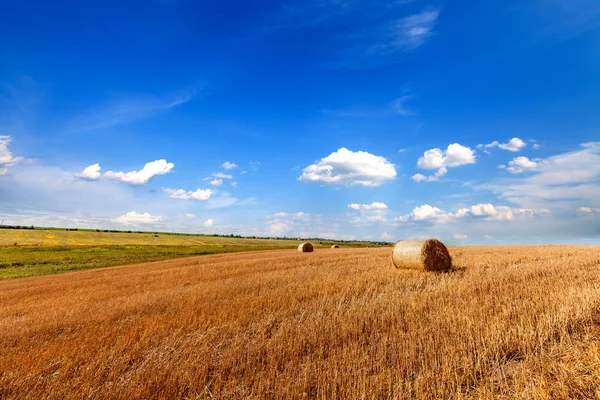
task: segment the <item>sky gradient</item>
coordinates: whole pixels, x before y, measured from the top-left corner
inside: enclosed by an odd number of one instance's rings
[[[451,244],[561,243],[600,244],[600,3],[595,0],[527,0],[498,2],[406,0],[371,2],[360,0],[257,1],[253,2],[168,0],[138,2],[106,1],[7,1],[0,17],[0,215],[6,224],[277,236],[316,236],[340,239],[388,240],[435,237]]]

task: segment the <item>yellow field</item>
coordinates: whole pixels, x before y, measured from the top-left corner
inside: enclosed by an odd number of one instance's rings
[[[99,398],[276,399],[397,399],[510,398],[535,399],[600,398],[600,247],[541,246],[537,247],[470,247],[450,248],[458,269],[449,273],[437,274],[393,269],[390,260],[391,249],[321,249],[305,254],[290,250],[214,255],[58,275],[0,281],[0,398],[63,399]]]
[[[32,245],[47,246],[95,246],[118,245],[151,245],[174,246],[221,245],[278,245],[288,245],[299,242],[288,240],[251,239],[204,236],[195,236],[168,234],[160,234],[156,237],[150,233],[105,232],[85,231],[47,230],[38,229],[34,230],[22,229],[0,229],[0,246],[17,244],[28,246]]]

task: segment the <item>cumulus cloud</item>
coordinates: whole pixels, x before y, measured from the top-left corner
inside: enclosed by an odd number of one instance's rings
[[[444,222],[448,221],[453,218],[453,215],[442,210],[436,207],[431,206],[427,204],[423,204],[425,205],[415,207],[411,213],[397,218],[397,221],[401,222],[416,221],[427,221]]]
[[[226,162],[222,164],[222,168],[226,170],[230,170],[233,169],[237,167],[237,164],[226,161]]]
[[[576,208],[577,203],[589,204],[595,207],[600,207],[600,142],[582,143],[580,149],[560,154],[541,160],[536,161],[537,167],[530,170],[531,174],[521,177],[516,177],[486,184],[480,185],[478,189],[487,189],[514,203],[527,207],[549,207]]]
[[[379,202],[374,202],[370,204],[350,204],[349,203],[348,208],[355,210],[387,210],[388,208],[386,204]]]
[[[182,189],[171,189],[167,188],[162,190],[168,194],[170,198],[182,200],[193,200],[204,201],[209,200],[213,192],[209,189],[198,189],[195,191],[186,191]]]
[[[515,158],[509,162],[508,166],[506,169],[508,173],[515,174],[521,173],[527,170],[532,170],[537,168],[542,165],[542,160],[538,159],[531,160],[527,157],[521,156]]]
[[[205,221],[204,220],[203,226],[209,228],[207,227],[212,227],[214,226],[214,222],[212,218],[211,220],[210,218]]]
[[[434,223],[444,223],[461,219],[481,219],[501,221],[511,221],[519,218],[546,217],[551,214],[549,210],[545,209],[538,209],[516,208],[505,206],[495,206],[491,204],[479,204],[466,208],[461,208],[454,213],[445,211],[436,207],[426,204],[414,208],[412,212],[406,215],[396,218],[396,221],[403,222],[411,222],[428,221]]]
[[[142,185],[148,182],[153,176],[160,175],[164,175],[170,172],[175,165],[172,163],[168,163],[165,159],[160,159],[145,164],[144,168],[139,171],[133,171],[125,173],[123,172],[116,172],[110,171],[106,172],[104,176],[108,179],[120,181],[132,185]]]
[[[196,215],[191,213],[186,213],[185,216],[186,218],[191,219],[195,219],[196,217]]]
[[[446,150],[436,148],[425,151],[423,156],[418,159],[417,166],[422,169],[437,169],[436,173],[430,177],[419,173],[412,176],[411,179],[416,182],[427,181],[436,181],[447,173],[447,168],[476,163],[475,151],[457,143],[449,145]]]
[[[459,233],[454,233],[453,235],[454,239],[460,240],[464,240],[468,239],[468,235],[467,234]]]
[[[588,215],[600,212],[600,209],[598,208],[584,207],[579,207],[577,210],[578,213],[582,215]]]
[[[223,183],[223,179],[215,179],[208,183],[211,185],[215,187],[221,186]]]
[[[233,176],[229,174],[218,173],[214,173],[213,172],[212,177],[219,179],[233,179]],[[209,177],[208,179],[210,179]]]
[[[12,153],[9,148],[10,143],[12,142],[12,138],[9,136],[4,136],[0,135],[0,175],[6,175],[8,171],[7,168],[19,164],[32,162],[32,160],[21,157],[15,157]]]
[[[158,222],[163,218],[160,216],[155,216],[148,213],[137,213],[136,211],[132,211],[118,217],[113,220],[120,224],[127,225],[148,224],[152,224]]]
[[[75,176],[81,179],[87,180],[94,181],[99,179],[101,175],[100,173],[101,169],[100,165],[97,163],[87,167],[80,173],[75,174]]]
[[[345,148],[342,148],[337,151],[311,165],[304,168],[299,180],[305,182],[321,182],[331,184],[354,185],[360,185],[368,187],[374,187],[379,186],[387,180],[395,179],[397,175],[395,166],[385,158],[362,151],[353,152]]]
[[[538,216],[543,217],[548,216],[551,214],[549,210],[545,209],[537,209],[515,208],[504,206],[496,206],[489,204],[480,204],[474,205],[469,208],[462,208],[457,211],[455,215],[459,218],[469,217],[476,218],[483,218],[501,221],[508,220],[513,220],[519,217],[533,217]]]
[[[521,139],[516,137],[511,139],[506,143],[501,143],[497,141],[484,145],[481,144],[476,147],[481,148],[492,148],[497,147],[503,150],[514,152],[518,152],[528,144]],[[534,148],[540,148],[534,146]]]

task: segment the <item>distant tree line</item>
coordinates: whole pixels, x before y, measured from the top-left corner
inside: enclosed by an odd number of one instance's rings
[[[90,229],[68,228],[53,228],[28,226],[12,225],[0,225],[0,229],[24,229],[35,230],[33,229],[46,230],[85,231],[91,232],[120,233],[127,233],[152,234],[157,238],[159,233],[163,235],[199,236],[247,239],[289,240],[296,241],[308,241],[319,242],[321,245],[323,242],[332,243],[361,243],[386,246],[390,242],[380,241],[341,240],[328,239],[316,237],[305,238],[297,237],[276,237],[270,236],[266,237],[262,236],[245,236],[237,234],[219,234],[215,233],[211,234],[191,233],[165,232],[137,231],[127,230],[129,231],[102,229]]]

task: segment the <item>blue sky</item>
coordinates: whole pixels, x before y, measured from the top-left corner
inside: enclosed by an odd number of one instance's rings
[[[406,0],[371,2],[360,0],[257,1],[253,2],[170,0],[138,2],[56,2],[6,1],[0,19],[0,210],[5,223],[71,227],[91,227],[273,236],[319,236],[343,239],[396,240],[406,238],[437,237],[451,244],[556,243],[600,243],[600,4],[595,0],[527,0],[498,2]]]

